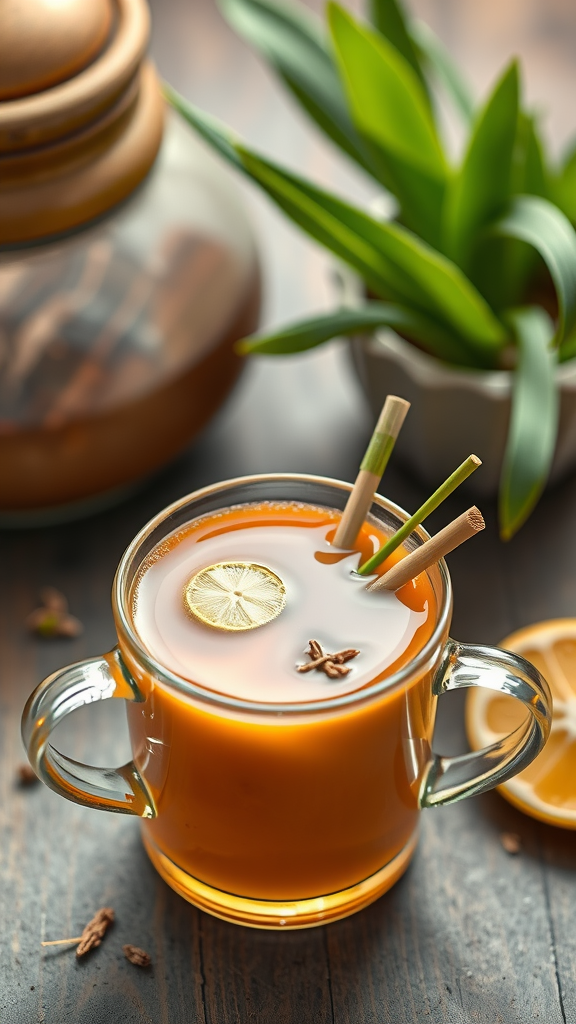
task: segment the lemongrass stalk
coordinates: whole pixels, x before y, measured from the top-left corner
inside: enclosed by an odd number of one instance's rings
[[[404,542],[416,526],[420,525],[456,488],[482,464],[480,459],[472,454],[457,468],[431,496],[376,553],[357,570],[360,575],[367,575],[371,573],[394,551]]]
[[[352,548],[368,512],[410,405],[406,400],[394,395],[388,395],[386,399],[368,447],[363,458],[355,483],[344,510],[333,541],[334,546],[344,549]]]
[[[367,588],[370,592],[382,590],[396,591],[436,563],[447,554],[485,528],[484,520],[479,510],[473,506],[438,533],[397,563]]]

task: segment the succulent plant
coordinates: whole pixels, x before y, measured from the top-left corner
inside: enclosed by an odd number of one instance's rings
[[[397,0],[371,0],[368,23],[361,23],[337,3],[328,3],[326,30],[298,0],[219,0],[230,23],[260,51],[319,127],[396,201],[396,215],[385,221],[246,148],[231,132],[166,86],[166,96],[194,128],[227,160],[259,184],[296,224],[354,269],[364,282],[365,301],[356,308],[346,307],[243,342],[243,351],[268,354],[299,352],[337,336],[371,331],[384,324],[444,362],[464,367],[514,370],[512,408],[500,488],[499,521],[503,538],[509,539],[528,517],[543,490],[553,457],[558,423],[557,363],[576,357],[576,233],[570,221],[576,219],[576,146],[556,169],[545,154],[536,118],[522,104],[518,62],[510,62],[483,104],[476,106],[456,66],[430,28],[409,18]],[[458,163],[451,163],[442,139],[436,107],[439,90],[448,96],[468,136]]]

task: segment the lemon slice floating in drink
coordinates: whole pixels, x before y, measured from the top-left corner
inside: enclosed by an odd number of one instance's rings
[[[524,812],[549,824],[576,830],[576,618],[545,621],[522,629],[510,635],[498,646],[521,655],[534,664],[549,683],[553,698],[553,720],[550,738],[542,751],[527,769],[498,788],[503,796]],[[511,697],[478,688],[469,691],[466,708],[466,728],[469,741],[473,749],[478,749],[496,741],[522,723],[526,715],[518,701]]]
[[[217,563],[207,567],[194,574],[184,589],[184,601],[186,609],[193,617],[210,626],[225,631],[245,631],[264,625],[277,617],[286,604],[286,592],[284,584],[278,575],[266,566],[257,563],[237,561]]]

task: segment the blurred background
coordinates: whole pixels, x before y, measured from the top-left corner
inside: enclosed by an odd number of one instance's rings
[[[188,99],[232,127],[247,142],[269,156],[356,201],[368,203],[375,197],[375,185],[335,149],[306,117],[260,58],[235,34],[221,16],[213,0],[152,0],[152,52],[160,74]],[[335,452],[338,466],[348,448],[358,452],[359,437],[369,429],[365,403],[340,342],[335,342],[319,351],[290,358],[259,359],[249,366],[220,422],[234,424],[230,436],[234,444],[248,445],[259,467],[334,472],[330,451]],[[525,94],[530,105],[543,114],[543,134],[557,156],[576,133],[576,107],[572,101],[576,88],[576,7],[567,0],[486,0],[481,5],[464,0],[408,0],[407,9],[428,23],[449,49],[478,97],[484,97],[512,55],[521,56]],[[258,189],[235,175],[256,230],[264,277],[263,328],[273,327],[332,306],[335,297],[331,257],[292,225]],[[281,437],[275,437],[275,453],[267,452],[268,436],[255,422],[261,415],[262,427],[272,417],[290,418],[290,447],[283,451]],[[445,125],[455,153],[460,141],[457,123],[447,115]],[[321,17],[325,4],[308,0],[307,6]],[[242,411],[250,405],[250,434]],[[349,8],[361,14],[362,4],[354,0]]]

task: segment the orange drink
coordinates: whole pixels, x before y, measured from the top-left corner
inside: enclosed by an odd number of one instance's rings
[[[287,721],[279,714],[245,717],[208,711],[184,695],[155,685],[149,676],[140,680],[149,700],[128,707],[137,765],[145,772],[151,722],[157,735],[155,749],[169,751],[170,771],[151,790],[159,815],[146,826],[147,845],[154,859],[157,850],[187,872],[220,890],[268,900],[294,900],[341,890],[374,874],[404,849],[416,827],[417,793],[411,792],[409,775],[397,765],[407,699],[405,693],[384,694],[377,706],[353,706],[346,714],[298,714]],[[427,575],[399,594],[366,594],[366,580],[352,577],[351,570],[386,540],[376,521],[364,524],[355,552],[345,557],[329,545],[340,515],[334,510],[301,504],[264,502],[229,509],[197,519],[153,549],[138,575],[132,597],[134,627],[147,650],[167,667],[202,688],[239,700],[277,705],[312,704],[359,692],[382,681],[413,659],[431,635],[436,621],[436,600]],[[287,585],[286,608],[269,624],[242,632],[223,631],[191,619],[181,598],[188,578],[200,567],[234,558],[271,566]],[[353,646],[360,651],[346,675],[330,679],[320,670],[298,673],[310,636],[330,652]],[[381,786],[384,778],[396,779],[394,785]],[[176,814],[162,813],[165,807],[177,808]]]
[[[278,475],[229,481],[197,492],[161,513],[134,540],[120,564],[113,593],[119,647],[108,655],[55,673],[31,696],[22,726],[29,756],[46,783],[68,798],[105,809],[140,814],[148,855],[166,881],[192,903],[227,920],[265,928],[305,927],[346,916],[378,897],[403,873],[416,846],[419,809],[489,788],[527,764],[544,743],[549,725],[548,689],[536,670],[521,658],[485,648],[468,648],[448,640],[451,605],[450,581],[442,561],[396,592],[366,590],[367,580],[354,572],[407,517],[397,507],[377,496],[352,551],[341,551],[332,542],[350,487],[320,478]],[[430,750],[437,697],[444,689],[484,684],[517,696],[531,711],[528,722],[486,759],[485,751],[460,758],[439,758]],[[110,696],[125,697],[134,761],[115,771],[81,767],[50,747],[48,736],[57,719],[75,704]],[[428,536],[420,527],[391,558],[401,558]]]

